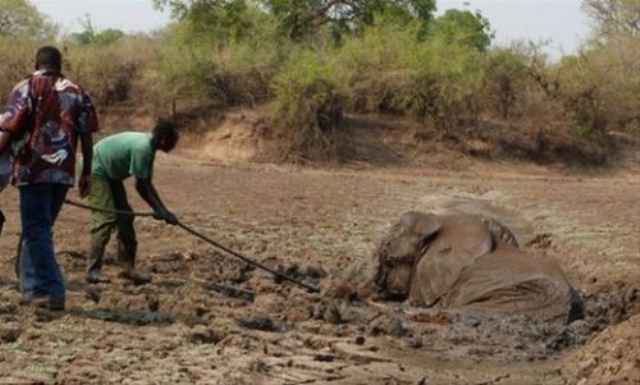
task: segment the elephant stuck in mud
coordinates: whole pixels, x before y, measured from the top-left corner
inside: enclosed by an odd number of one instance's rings
[[[374,253],[371,259],[352,269],[328,289],[331,294],[341,297],[378,298],[403,301],[415,306],[437,307],[447,309],[466,309],[512,315],[519,314],[546,320],[560,320],[569,321],[581,317],[583,312],[583,302],[581,297],[569,283],[558,265],[548,260],[533,257],[521,249],[511,231],[494,219],[476,215],[459,213],[439,215],[416,212],[408,212],[389,230]]]

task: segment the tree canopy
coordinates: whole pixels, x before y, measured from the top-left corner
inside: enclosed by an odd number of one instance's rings
[[[434,21],[430,30],[432,35],[442,37],[451,43],[455,42],[460,43],[473,48],[481,52],[486,50],[490,45],[494,35],[491,29],[489,21],[478,12],[474,13],[466,10],[449,9],[445,13]]]
[[[338,36],[346,32],[359,30],[363,26],[373,23],[376,14],[388,13],[406,20],[417,19],[427,25],[432,19],[436,6],[434,0],[311,0],[307,1],[287,0],[266,0],[266,4],[273,13],[279,18],[281,27],[291,39],[298,40],[316,31],[321,27],[327,26]]]
[[[40,13],[35,7],[25,0],[0,0],[0,36],[19,36],[42,37],[52,35],[55,31],[55,26],[49,22],[45,16]]]
[[[154,0],[156,7],[169,8],[176,19],[188,21],[199,28],[212,30],[217,27],[221,29],[235,31],[234,35],[239,35],[242,30],[248,27],[246,16],[250,11],[273,15],[277,18],[280,31],[293,40],[301,40],[327,27],[336,36],[359,30],[363,26],[373,23],[376,14],[388,13],[406,20],[419,20],[426,25],[431,21],[436,7],[434,0],[269,0]]]
[[[596,21],[598,29],[597,32],[600,37],[606,38],[617,35],[636,37],[640,37],[640,0],[584,0],[583,5],[584,10]]]
[[[81,32],[72,34],[71,36],[73,40],[82,45],[96,44],[99,45],[108,45],[114,43],[122,38],[126,35],[122,30],[109,28],[102,31],[96,32],[89,16],[87,14],[82,22],[83,26],[83,31]]]

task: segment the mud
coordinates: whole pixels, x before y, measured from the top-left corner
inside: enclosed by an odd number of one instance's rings
[[[160,155],[157,179],[160,191],[183,220],[216,239],[300,280],[321,286],[329,284],[332,277],[370,254],[389,223],[410,208],[427,211],[444,207],[442,203],[461,198],[488,203],[514,218],[526,246],[557,260],[586,299],[585,319],[568,324],[547,323],[521,316],[501,317],[469,312],[413,308],[402,303],[337,300],[310,293],[214,251],[209,246],[150,219],[139,220],[140,268],[153,274],[152,284],[137,287],[117,277],[118,267],[110,263],[105,269],[111,284],[85,285],[83,255],[88,245],[87,213],[65,207],[56,230],[59,260],[69,284],[67,312],[58,315],[42,314],[18,304],[12,261],[17,236],[16,211],[8,202],[3,209],[9,218],[0,245],[0,383],[91,384],[125,383],[198,384],[520,384],[597,384],[601,374],[615,369],[632,379],[632,359],[615,366],[616,346],[629,350],[639,308],[636,282],[640,282],[636,237],[637,222],[629,223],[629,210],[635,200],[631,197],[640,185],[637,176],[617,175],[604,178],[576,178],[545,170],[535,170],[524,177],[522,172],[496,172],[489,177],[471,173],[416,170],[332,170],[293,169],[268,166],[222,166],[180,156],[168,162]],[[585,357],[605,357],[579,373],[566,370]],[[145,207],[134,198],[133,207]],[[178,187],[192,185],[188,192]]]
[[[569,364],[564,368],[563,372],[566,378],[571,378],[576,383],[583,385],[610,384],[615,385],[640,384],[640,357],[637,353],[640,346],[640,337],[638,333],[640,326],[640,316],[636,315],[628,320],[612,327],[602,332],[586,347],[571,354],[568,360]]]
[[[382,383],[420,383],[426,371],[453,366],[489,365],[489,372],[509,368],[507,372],[491,376],[451,377],[448,370],[427,376],[429,383],[492,384],[521,383],[522,378],[512,374],[512,365],[530,363],[532,368],[541,368],[532,378],[547,378],[553,384],[559,377],[553,362],[558,354],[586,343],[610,326],[624,321],[640,310],[639,289],[625,286],[587,296],[587,311],[585,319],[567,325],[544,322],[533,318],[494,316],[466,311],[447,311],[417,308],[397,303],[348,301],[328,299],[316,294],[310,294],[285,282],[275,283],[269,275],[254,270],[248,271],[241,288],[222,283],[179,280],[185,269],[175,269],[177,252],[158,256],[153,262],[157,269],[152,284],[137,287],[121,282],[101,286],[103,299],[97,303],[81,299],[83,291],[97,288],[76,284],[72,285],[72,308],[61,318],[41,318],[34,314],[35,322],[66,323],[107,322],[111,331],[123,327],[153,327],[160,344],[166,343],[165,330],[177,330],[178,346],[213,346],[225,359],[225,366],[233,375],[233,382],[224,375],[216,380],[202,376],[201,383],[322,383],[327,382],[352,383],[362,370],[371,371],[368,375]],[[4,346],[34,342],[39,338],[25,333],[28,329],[9,319],[0,329],[0,340]],[[218,254],[192,254],[192,262],[202,261],[215,266],[215,277],[231,277],[238,268],[237,262],[223,259],[212,263]],[[1,293],[3,314],[18,313],[24,320],[26,309],[10,304],[17,294],[10,287]],[[295,263],[282,266],[283,270],[303,279],[318,277],[321,267],[302,267]],[[242,366],[240,357],[247,354],[256,358]],[[130,346],[131,342],[116,338],[112,345]],[[398,361],[398,352],[412,357],[408,362]],[[162,354],[174,356],[177,345]],[[186,383],[197,377],[177,377]],[[93,382],[100,383],[107,377],[99,377]],[[169,329],[173,324],[184,325],[176,329]]]

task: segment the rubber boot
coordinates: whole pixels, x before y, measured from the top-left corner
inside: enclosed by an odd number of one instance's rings
[[[124,271],[119,275],[122,277],[131,280],[136,285],[143,285],[151,282],[151,277],[135,269],[135,261],[137,250],[137,242],[126,242],[118,241],[118,260],[123,265]]]
[[[89,253],[86,280],[89,283],[95,284],[100,283],[107,283],[111,281],[102,275],[101,271],[103,264],[103,259],[105,248],[97,246],[92,246]]]

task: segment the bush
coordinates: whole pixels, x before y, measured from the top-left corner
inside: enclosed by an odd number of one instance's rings
[[[39,44],[27,38],[9,37],[0,36],[0,61],[2,64],[2,70],[0,73],[0,101],[4,107],[7,102],[8,96],[14,86],[23,78],[34,70],[33,65],[33,61]]]
[[[478,64],[479,55],[473,47],[451,41],[448,36],[432,35],[426,42],[419,39],[421,27],[417,22],[407,27],[382,20],[365,29],[362,35],[350,38],[338,52],[339,70],[347,74],[351,88],[352,107],[363,112],[384,112],[411,116],[434,123],[437,127],[448,129],[467,119],[475,119],[477,111],[474,95],[479,87],[482,73],[482,69]]]
[[[564,102],[568,113],[578,126],[582,132],[593,133],[602,132],[609,129],[640,133],[640,63],[640,40],[631,38],[620,37],[610,41],[605,45],[597,45],[585,50],[578,55],[564,58],[560,65],[563,72]]]
[[[526,57],[522,53],[513,49],[499,48],[488,53],[484,61],[484,71],[485,75],[483,81],[485,106],[491,111],[495,111],[499,112],[499,116],[504,119],[510,118],[513,114],[514,109],[519,101],[524,95],[523,91],[531,80],[527,72]]]
[[[339,86],[340,82],[336,80],[335,73],[331,65],[323,61],[318,53],[306,50],[296,54],[284,65],[282,70],[275,78],[273,84],[275,96],[272,106],[272,113],[277,132],[285,141],[287,148],[284,153],[286,158],[295,159],[316,159],[331,156],[335,150],[336,131],[342,123],[342,116],[346,101],[344,90]]]
[[[175,105],[178,101],[188,105],[207,103],[213,103],[221,106],[254,105],[264,102],[271,97],[270,82],[285,58],[286,46],[271,36],[273,27],[266,19],[259,29],[254,29],[252,34],[238,38],[227,36],[211,36],[194,34],[189,23],[177,23],[163,35],[159,59],[155,67],[159,80],[156,84],[155,94],[158,99]]]
[[[111,44],[106,45],[100,44],[72,44],[66,45],[63,53],[67,63],[66,70],[71,78],[83,86],[92,96],[96,104],[105,107],[130,102],[140,106],[140,100],[146,98],[144,93],[148,87],[145,81],[145,75],[156,59],[155,48],[156,44],[154,40],[145,36],[138,37],[131,36],[117,40]]]

